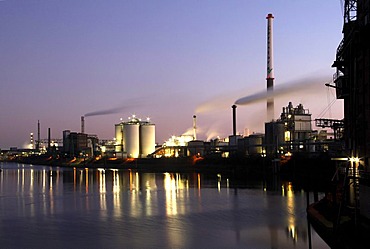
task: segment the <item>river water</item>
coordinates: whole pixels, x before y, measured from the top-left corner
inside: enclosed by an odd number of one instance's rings
[[[325,249],[329,248],[308,223],[306,217],[307,197],[313,201],[312,195],[293,187],[292,183],[276,180],[271,182],[259,181],[247,181],[236,189],[231,181],[221,174],[208,174],[142,173],[129,170],[101,169],[81,169],[50,167],[12,163],[0,163],[1,168],[0,177],[0,248],[146,248],[250,248],[257,249],[272,248],[276,249],[299,248]]]

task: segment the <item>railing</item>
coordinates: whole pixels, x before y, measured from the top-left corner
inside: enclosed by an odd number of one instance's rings
[[[344,122],[343,120],[327,119],[315,119],[315,125],[318,127],[323,127],[321,128],[329,127],[333,128],[334,127],[339,128],[343,128],[344,126]]]
[[[342,53],[344,45],[344,39],[343,37],[337,48],[336,54],[338,62],[339,61],[343,61],[342,57],[340,56]]]

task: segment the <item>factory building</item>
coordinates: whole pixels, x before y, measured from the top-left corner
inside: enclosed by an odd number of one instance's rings
[[[287,107],[283,107],[283,111],[281,114],[280,121],[284,122],[285,128],[285,135],[286,141],[293,142],[297,141],[300,142],[309,139],[312,132],[311,118],[311,114],[310,114],[308,109],[304,109],[302,104],[299,104],[295,109],[290,101]]]
[[[116,140],[115,148],[116,156],[124,158],[144,158],[155,151],[155,125],[149,122],[149,117],[145,122],[133,115],[127,122],[121,122],[115,125],[115,142]]]
[[[260,156],[266,156],[278,158],[282,155],[298,152],[310,152],[308,153],[328,151],[333,152],[342,150],[342,142],[334,138],[325,130],[312,130],[312,124],[311,115],[308,109],[305,109],[301,103],[294,108],[293,105],[290,101],[287,106],[282,108],[282,112],[279,119],[275,121],[265,123],[265,133],[255,133],[243,136],[230,136],[229,139],[232,138],[236,140],[237,148],[235,148],[235,141],[230,140],[227,147],[227,150],[238,156],[245,156],[249,157]]]
[[[192,140],[194,141],[189,141],[187,147],[187,156],[203,156],[210,155],[211,153],[211,142],[207,142],[199,140]],[[215,148],[214,146],[213,148]]]
[[[312,131],[311,116],[308,109],[304,109],[302,103],[294,107],[291,101],[287,106],[282,108],[283,109],[279,119],[278,120],[265,123],[265,134],[257,133],[249,134],[249,132],[243,136],[236,134],[236,107],[233,105],[233,135],[229,137],[227,151],[231,153],[230,156],[236,155],[239,156],[268,156],[277,157],[288,152],[313,152],[318,148],[321,152],[325,142],[323,141],[318,147],[315,140],[318,136],[317,132]]]
[[[295,151],[310,151],[314,149],[308,145],[312,136],[311,114],[308,109],[304,109],[303,105],[300,104],[294,108],[292,102],[289,102],[288,106],[284,107],[280,117],[277,121],[265,123],[265,139],[266,153],[269,155],[281,154],[288,151],[290,152]]]
[[[260,156],[264,154],[265,153],[264,144],[264,134],[258,133],[254,133],[237,140],[238,146],[237,150],[239,156],[250,156],[248,157]]]
[[[98,137],[95,135],[89,135],[84,133],[72,132],[69,130],[64,130],[63,133],[63,149],[64,153],[70,156],[77,156],[90,157],[98,154],[99,149],[98,142]]]

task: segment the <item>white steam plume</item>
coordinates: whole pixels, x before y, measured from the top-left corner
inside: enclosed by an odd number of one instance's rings
[[[87,113],[83,116],[87,117],[92,116],[106,115],[119,113],[123,111],[137,107],[143,104],[143,102],[138,99],[134,99],[129,101],[126,101],[130,103],[131,104],[122,104],[116,107],[111,108],[107,109],[100,110]]]
[[[314,77],[305,78],[287,83],[274,86],[274,89],[271,91],[264,90],[257,93],[240,98],[234,102],[237,105],[246,105],[271,98],[287,96],[294,94],[301,93],[307,95],[317,93],[320,87],[324,87],[326,83],[330,81],[330,77],[329,79],[328,76],[318,76]]]
[[[307,76],[303,77],[299,79],[290,81],[286,83],[273,85],[275,86],[272,91],[263,90],[259,92],[235,100],[242,91],[236,91],[220,95],[213,98],[197,106],[194,113],[203,113],[207,112],[225,110],[231,108],[232,104],[241,105],[245,105],[259,102],[265,100],[269,98],[280,98],[286,96],[294,97],[294,94],[311,95],[321,90],[319,89],[325,87],[325,83],[331,82],[331,76],[326,73],[325,72],[325,76],[322,72],[314,72]],[[246,92],[249,90],[243,90]]]

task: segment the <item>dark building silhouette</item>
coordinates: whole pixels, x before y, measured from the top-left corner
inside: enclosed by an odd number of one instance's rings
[[[72,156],[77,156],[81,153],[83,153],[86,149],[87,151],[88,143],[88,135],[86,134],[74,132],[70,132],[69,130],[65,130],[64,132],[63,130],[63,146],[64,152]]]
[[[334,76],[334,81],[336,90],[337,98],[344,100],[344,125],[345,155],[350,159],[346,166],[346,177],[343,178],[343,184],[342,203],[355,208],[353,222],[358,223],[358,217],[365,217],[370,221],[370,112],[370,0],[344,0],[344,11],[343,38],[337,49],[336,58],[332,66],[337,68],[337,72]]]
[[[346,0],[344,4],[344,11],[343,38],[337,49],[336,55],[336,59],[333,64],[337,69],[334,79],[337,97],[344,100],[344,137],[346,145],[346,154],[350,157],[360,157],[366,171],[370,171],[369,167],[370,163],[369,159],[370,157],[370,10],[370,0]]]

